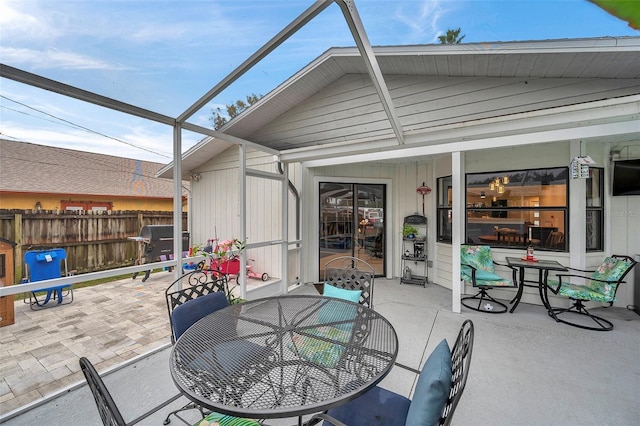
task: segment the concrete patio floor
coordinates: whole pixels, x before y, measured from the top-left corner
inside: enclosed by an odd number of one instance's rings
[[[397,280],[376,279],[373,307],[390,320],[398,334],[400,346],[398,362],[418,369],[434,347],[445,337],[452,345],[462,321],[470,317],[475,324],[475,344],[467,387],[453,418],[453,425],[640,425],[640,315],[620,308],[598,308],[600,315],[613,321],[615,329],[609,333],[583,330],[552,321],[541,306],[521,303],[514,314],[493,315],[464,309],[461,314],[451,313],[451,291],[435,285],[426,288],[399,284]],[[99,425],[100,421],[94,402],[78,366],[78,358],[85,355],[97,366],[126,420],[130,420],[178,394],[168,372],[169,330],[163,291],[171,280],[171,273],[155,273],[145,282],[127,279],[91,288],[76,290],[74,303],[64,306],[35,312],[17,304],[16,325],[0,328],[0,372],[0,424],[23,425],[38,423],[57,425]],[[408,397],[413,392],[416,375],[395,367],[380,385]],[[182,397],[143,421],[139,425],[160,425],[171,408],[186,404],[186,398]],[[271,425],[292,425],[296,419],[268,420]],[[198,419],[195,410],[184,417],[191,423]],[[312,287],[302,286],[294,291],[316,293]],[[135,362],[120,368],[116,366],[136,357]]]

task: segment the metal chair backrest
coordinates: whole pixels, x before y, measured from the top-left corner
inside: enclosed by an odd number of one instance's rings
[[[79,361],[80,367],[84,375],[95,400],[98,411],[102,420],[103,425],[108,426],[125,426],[127,425],[104,383],[92,364],[86,357],[81,357]]]
[[[170,324],[172,335],[172,343],[175,343],[176,336],[174,336],[174,326],[172,313],[175,308],[189,301],[208,294],[220,292],[226,296],[227,286],[227,277],[223,275],[217,277],[209,272],[197,269],[183,275],[169,285],[165,291],[165,295]]]
[[[451,352],[452,362],[452,382],[448,399],[439,422],[440,425],[449,425],[456,407],[460,399],[466,384],[471,360],[474,338],[474,328],[472,320],[465,320],[461,327],[453,348]]]
[[[611,304],[615,301],[617,291],[626,276],[633,268],[637,262],[631,257],[624,255],[614,255],[606,257],[600,267],[594,271],[586,285],[590,289],[595,291],[607,297],[607,302]]]
[[[373,290],[375,274],[375,269],[368,263],[355,257],[345,256],[341,256],[333,259],[326,263],[325,268],[324,280],[325,282],[337,287],[350,290],[362,290],[359,303],[368,308],[373,308]]]

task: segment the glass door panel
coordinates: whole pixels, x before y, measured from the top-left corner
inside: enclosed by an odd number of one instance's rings
[[[384,221],[385,185],[359,184],[327,182],[319,184],[320,203],[319,249],[320,253],[320,280],[324,279],[324,272],[325,264],[332,259],[341,256],[350,256],[357,257],[372,265],[378,275],[384,275]]]

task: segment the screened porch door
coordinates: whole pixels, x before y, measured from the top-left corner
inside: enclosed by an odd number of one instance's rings
[[[364,184],[325,182],[320,182],[319,194],[320,200],[319,204],[320,208],[319,247],[320,258],[319,264],[321,281],[324,277],[325,264],[332,259],[339,256],[353,256],[369,263],[375,270],[377,275],[384,276],[385,236],[385,224],[384,217],[386,201],[384,184]]]

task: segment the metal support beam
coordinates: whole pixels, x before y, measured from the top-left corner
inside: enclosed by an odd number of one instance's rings
[[[181,123],[185,121],[203,107],[215,97],[239,78],[270,53],[331,4],[332,0],[317,0],[312,6],[307,9],[293,21],[246,60],[186,110],[176,120]]]
[[[175,172],[173,182],[174,191],[173,202],[173,249],[174,257],[178,262],[173,272],[174,279],[178,279],[182,274],[182,265],[181,261],[182,257],[182,181],[181,177],[182,171],[182,162],[181,158],[182,144],[182,128],[177,122],[174,126],[173,143],[174,171]]]
[[[170,125],[175,124],[175,119],[171,117],[141,108],[94,93],[53,80],[15,68],[4,64],[0,64],[0,77],[6,78],[34,87],[42,89],[65,96],[73,98],[93,104],[160,123]]]
[[[393,103],[374,53],[369,41],[353,0],[334,0],[340,7],[362,57],[368,70],[373,83],[376,88],[382,104],[398,141],[399,146],[404,144],[404,135],[400,121],[396,113]]]

